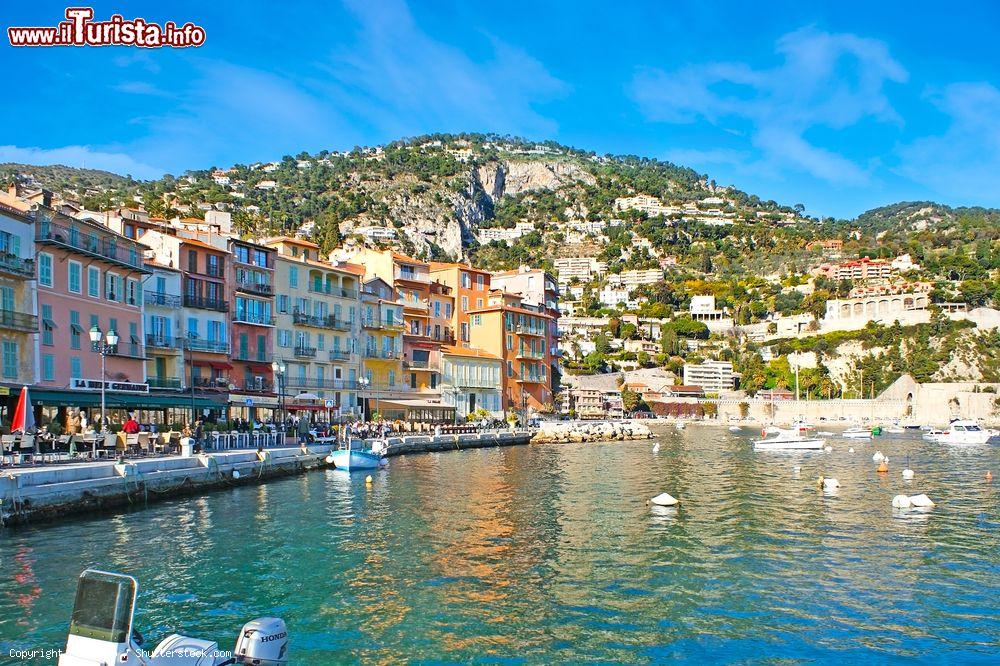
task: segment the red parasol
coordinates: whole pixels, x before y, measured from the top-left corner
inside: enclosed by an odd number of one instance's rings
[[[14,414],[11,427],[11,433],[19,431],[25,433],[35,426],[34,414],[32,408],[27,386],[23,386]]]

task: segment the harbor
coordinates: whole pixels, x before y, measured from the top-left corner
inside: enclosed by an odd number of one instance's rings
[[[263,483],[276,478],[334,466],[328,458],[339,446],[336,442],[296,446],[212,451],[198,455],[158,456],[101,461],[73,462],[8,469],[0,479],[0,524],[10,525],[56,520],[72,515],[119,507],[139,505],[185,495],[195,495],[216,489]],[[526,431],[507,430],[457,434],[421,435],[387,438],[382,455],[387,458],[405,454],[527,444],[532,434]],[[371,449],[371,441],[366,441],[363,447]]]
[[[189,497],[175,497],[129,510],[2,530],[2,547],[9,574],[0,579],[0,651],[63,648],[77,575],[93,565],[135,576],[139,583],[136,625],[151,646],[173,631],[209,639],[230,650],[238,628],[253,617],[280,616],[288,627],[290,663],[377,663],[428,660],[534,661],[641,663],[753,660],[766,652],[792,653],[816,662],[878,662],[896,658],[961,663],[990,661],[1000,637],[994,599],[1000,561],[998,487],[984,479],[985,471],[1000,469],[997,446],[949,447],[923,440],[918,433],[884,435],[869,443],[830,437],[832,452],[754,452],[750,441],[758,432],[692,424],[683,430],[658,430],[653,440],[538,444],[392,456],[387,469],[350,475],[329,468]],[[893,509],[891,499],[900,493],[930,495],[937,507],[925,511]],[[646,502],[664,491],[680,500],[674,507],[651,506]],[[889,458],[889,473],[879,474],[871,456],[877,448]],[[815,487],[818,476],[840,479],[834,492]],[[904,464],[916,471],[913,480],[902,479]]]

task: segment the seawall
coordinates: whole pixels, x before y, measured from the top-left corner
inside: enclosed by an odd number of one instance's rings
[[[4,470],[0,476],[0,525],[12,525],[57,520],[63,517],[147,503],[180,496],[199,494],[222,488],[263,483],[269,480],[332,466],[325,461],[332,448],[329,444],[315,444],[303,451],[298,447],[268,448],[262,461],[255,450],[216,451],[189,457],[174,456],[131,459],[122,464],[114,461],[58,464]],[[527,444],[532,436],[528,431],[499,431],[470,434],[389,438],[386,457],[406,454]]]

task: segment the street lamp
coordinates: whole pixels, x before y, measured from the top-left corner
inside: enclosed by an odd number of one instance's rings
[[[361,387],[361,391],[359,393],[363,394],[372,381],[366,376],[362,375],[358,380],[358,385]],[[363,407],[361,411],[362,413],[362,424],[367,420],[367,409]]]
[[[106,417],[106,357],[110,354],[114,354],[120,338],[114,329],[109,330],[104,340],[102,342],[102,331],[96,324],[89,330],[89,335],[92,345],[92,351],[99,353],[101,357],[101,430],[102,434],[106,434],[107,430]]]
[[[277,383],[279,404],[279,415],[282,431],[284,434],[284,377],[286,370],[286,366],[282,360],[278,359],[271,363],[271,366]]]

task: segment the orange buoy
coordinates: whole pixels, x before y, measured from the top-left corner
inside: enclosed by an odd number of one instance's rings
[[[883,473],[887,473],[889,468],[887,463],[884,459],[879,465],[877,469],[877,472],[881,474]]]

